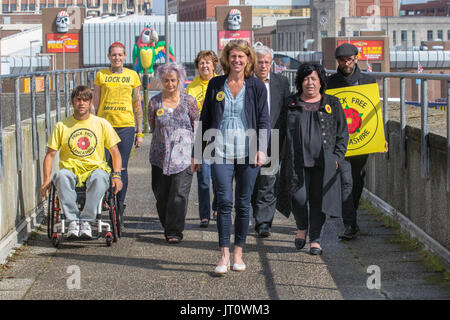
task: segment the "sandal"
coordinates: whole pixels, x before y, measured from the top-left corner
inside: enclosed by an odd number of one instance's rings
[[[181,238],[180,237],[172,236],[174,237],[169,237],[165,240],[169,243],[172,244],[176,244],[181,242]]]

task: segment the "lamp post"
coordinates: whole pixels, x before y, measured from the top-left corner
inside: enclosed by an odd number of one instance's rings
[[[63,68],[64,72],[66,70],[65,63],[65,41],[69,41],[71,39],[62,39],[62,43],[63,59]]]
[[[166,60],[166,64],[169,63],[169,28],[168,9],[168,0],[165,0],[165,44]]]
[[[40,42],[40,40],[31,40],[30,42],[29,40],[30,48],[30,69],[29,71],[31,74],[32,70],[32,44],[38,42]]]

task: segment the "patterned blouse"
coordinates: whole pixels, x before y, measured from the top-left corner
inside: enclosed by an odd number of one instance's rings
[[[192,150],[194,139],[194,122],[199,120],[199,113],[197,104],[194,98],[184,93],[180,93],[180,102],[176,109],[164,109],[162,105],[162,92],[152,98],[149,103],[148,112],[149,123],[152,134],[152,138],[149,157],[151,164],[157,166],[162,169],[164,175],[170,175],[178,173],[186,169],[191,163]]]

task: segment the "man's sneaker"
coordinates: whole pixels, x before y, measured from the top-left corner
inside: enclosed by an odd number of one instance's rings
[[[356,225],[355,227],[349,226],[346,227],[344,233],[339,235],[338,237],[341,239],[346,240],[350,240],[356,238],[360,231],[358,226]]]
[[[81,221],[80,237],[85,238],[83,239],[88,239],[92,238],[92,232],[90,223],[86,221],[82,222]]]
[[[80,229],[80,225],[79,225],[78,221],[71,221],[69,224],[67,235],[68,238],[78,238],[79,236]]]

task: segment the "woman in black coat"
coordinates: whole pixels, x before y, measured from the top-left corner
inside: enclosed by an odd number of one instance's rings
[[[298,250],[302,249],[306,242],[306,236],[309,232],[310,248],[310,253],[315,255],[322,254],[320,239],[322,229],[326,215],[341,216],[341,199],[340,180],[338,168],[345,155],[349,136],[346,118],[338,98],[325,94],[326,84],[325,71],[321,65],[305,63],[300,66],[297,72],[296,83],[297,93],[290,97],[279,119],[280,137],[280,142],[285,143],[280,175],[280,191],[276,208],[287,217],[293,212],[298,230],[295,240],[295,245]]]

